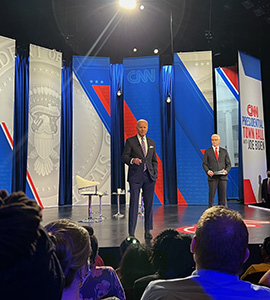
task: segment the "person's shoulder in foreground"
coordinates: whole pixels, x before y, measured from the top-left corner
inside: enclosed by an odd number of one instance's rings
[[[244,263],[249,258],[248,241],[248,230],[240,214],[233,210],[223,206],[215,206],[206,210],[199,219],[190,249],[193,254],[196,265],[196,271],[189,277],[182,279],[155,281],[150,283],[143,295],[142,300],[151,299],[155,300],[166,299],[211,299],[231,299],[235,300],[244,299],[270,299],[270,289],[265,287],[254,285],[248,282],[240,281],[238,276]]]
[[[184,278],[179,279],[161,280],[157,280],[150,282],[145,291],[141,299],[142,300],[159,300],[163,299],[178,300],[184,300],[188,299],[193,300],[206,300],[213,299],[208,295],[207,295],[199,283],[189,278],[192,276]]]
[[[145,291],[141,299],[142,300],[163,300],[167,299],[174,300],[193,300],[198,299],[202,300],[211,299],[216,299],[220,300],[231,299],[235,300],[244,299],[270,299],[270,289],[266,287],[255,285],[248,282],[238,280],[238,276],[230,275],[209,270],[199,270],[197,274],[182,279],[162,280],[158,280],[150,282]]]

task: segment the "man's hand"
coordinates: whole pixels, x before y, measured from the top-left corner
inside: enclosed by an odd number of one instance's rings
[[[211,177],[214,175],[214,172],[210,170],[206,173]]]
[[[224,175],[227,175],[228,173],[225,169],[223,172]]]
[[[140,165],[142,162],[142,160],[138,158],[133,158],[131,163],[133,164]]]

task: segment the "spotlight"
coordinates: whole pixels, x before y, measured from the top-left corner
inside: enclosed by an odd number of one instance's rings
[[[171,103],[171,99],[170,96],[167,96],[166,101],[168,104]]]
[[[121,7],[128,9],[134,9],[136,6],[136,0],[119,0],[119,3]]]
[[[158,54],[159,52],[159,50],[160,49],[156,48],[153,50],[154,54]]]
[[[134,54],[135,53],[139,50],[135,47],[133,49]]]
[[[117,96],[120,97],[122,94],[120,88],[119,88],[117,92]]]
[[[144,8],[144,5],[140,5],[140,10],[144,10],[145,6]]]

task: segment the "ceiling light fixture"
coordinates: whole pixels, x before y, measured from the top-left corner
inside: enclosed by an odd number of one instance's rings
[[[119,3],[121,7],[128,9],[134,9],[136,6],[136,0],[119,0]]]

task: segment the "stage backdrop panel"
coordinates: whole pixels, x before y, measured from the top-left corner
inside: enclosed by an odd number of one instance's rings
[[[176,146],[177,174],[178,203],[185,205],[204,205],[208,203],[208,189],[207,176],[202,167],[202,162],[204,151],[211,146],[211,136],[214,132],[213,95],[212,70],[212,56],[210,51],[204,52],[178,53],[174,55],[175,77],[175,114]]]
[[[29,119],[28,142],[28,157],[27,164],[28,172],[32,179],[31,187],[37,201],[45,207],[58,206],[59,180],[60,144],[60,138],[61,94],[61,78],[62,54],[54,50],[47,49],[34,45],[30,45],[29,89]]]
[[[237,67],[228,67],[226,68],[216,68],[215,71],[216,88],[217,132],[221,138],[220,146],[228,150],[232,167],[229,173],[227,188],[227,199],[239,199],[239,192],[238,188],[239,176],[238,168],[239,164],[239,102],[238,79]]]
[[[260,60],[240,52],[238,54],[240,94],[240,109],[242,153],[243,167],[244,204],[251,204],[259,201],[260,194],[259,191],[261,178],[266,177],[267,166],[266,161],[266,149],[264,125],[264,117],[262,95],[262,88],[261,75]]]
[[[0,115],[0,146],[0,173],[1,189],[6,189],[10,194],[11,190],[12,170],[13,130],[14,102],[14,90],[15,56],[15,40],[0,36],[0,100],[1,104]]]
[[[111,127],[110,122],[111,118],[110,107],[110,84],[109,69],[110,63],[109,58],[82,57],[76,56],[73,59],[73,151],[73,204],[84,204],[88,203],[88,197],[84,197],[79,194],[76,182],[76,174],[86,179],[100,182],[98,189],[100,192],[107,193],[102,199],[102,204],[110,204],[111,193],[110,182],[110,159],[110,141]],[[99,197],[93,197],[93,204],[99,204]]]
[[[164,204],[163,187],[163,176],[161,156],[162,147],[161,146],[161,125],[160,110],[161,112],[159,89],[159,57],[155,56],[151,57],[129,58],[123,60],[124,70],[124,128],[125,142],[128,137],[133,136],[137,134],[136,128],[136,124],[139,119],[144,119],[148,121],[148,131],[147,136],[155,141],[158,163],[158,177],[155,189],[154,204]],[[129,202],[129,192],[127,195],[127,202]],[[130,189],[127,183],[126,190]]]

